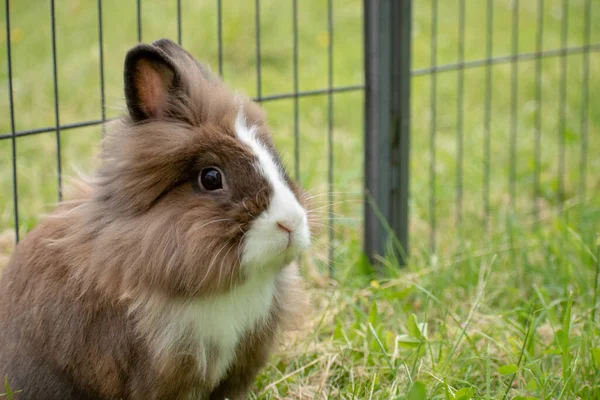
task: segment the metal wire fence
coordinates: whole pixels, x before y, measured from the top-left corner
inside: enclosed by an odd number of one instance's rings
[[[380,212],[366,211],[366,251],[379,254],[390,248],[390,232],[400,239],[397,247],[422,248],[429,254],[436,254],[442,240],[444,249],[460,247],[460,243],[494,235],[503,231],[506,219],[518,219],[535,227],[550,212],[559,214],[568,206],[587,203],[590,191],[598,190],[597,163],[591,155],[597,151],[597,115],[590,94],[597,83],[590,77],[590,70],[597,70],[600,45],[598,34],[598,4],[590,0],[478,1],[461,0],[417,2],[407,0],[394,2],[378,1],[366,2],[366,99],[367,103],[366,178],[376,184],[366,184]],[[388,226],[379,222],[382,216],[389,222]],[[408,245],[409,231],[414,244]]]
[[[103,0],[98,0],[95,4],[97,11],[100,106],[97,119],[65,124],[61,123],[60,112],[59,79],[66,79],[58,73],[57,62],[57,38],[56,5],[54,0],[49,0],[48,7],[51,23],[50,33],[54,97],[54,125],[31,129],[17,129],[15,122],[15,102],[13,84],[13,69],[11,15],[10,1],[5,0],[5,21],[7,78],[8,114],[10,121],[10,131],[0,133],[0,140],[7,140],[11,142],[12,174],[12,201],[14,220],[14,233],[16,241],[19,241],[21,223],[20,219],[19,202],[17,152],[18,141],[21,137],[44,134],[51,132],[55,133],[56,153],[57,200],[62,200],[63,194],[61,144],[61,133],[68,130],[99,125],[109,121],[106,114],[104,43]],[[254,0],[254,10],[256,95],[253,99],[261,103],[288,100],[293,100],[294,174],[297,179],[300,173],[299,116],[299,99],[314,96],[327,96],[327,124],[326,128],[328,152],[327,181],[329,205],[328,211],[330,223],[329,232],[329,240],[333,242],[334,229],[333,218],[333,133],[334,126],[333,117],[334,94],[338,93],[358,91],[363,89],[362,83],[343,86],[334,86],[333,57],[334,40],[329,40],[327,47],[327,87],[310,90],[300,90],[298,64],[298,0],[292,0],[292,14],[287,16],[292,27],[293,67],[293,91],[273,94],[264,94],[262,82],[261,25],[261,0]],[[222,0],[216,0],[216,30],[213,34],[217,44],[218,73],[227,81],[224,69],[223,12],[224,8]],[[183,45],[183,31],[194,27],[183,27],[183,17],[185,10],[181,0],[176,0],[177,42]],[[144,4],[143,0],[135,0],[137,41],[142,43],[144,29],[143,20]],[[329,38],[333,39],[334,21],[334,13],[333,0],[328,0],[327,5],[327,33]],[[329,246],[329,258],[333,257],[334,246]]]
[[[465,60],[465,37],[466,16],[474,2],[463,0],[455,2],[453,9],[458,22],[456,62],[441,64],[436,57],[440,36],[437,31],[441,1],[431,0],[431,31],[430,37],[431,57],[429,67],[413,69],[412,77],[429,77],[431,116],[429,130],[430,154],[429,177],[429,249],[435,251],[438,232],[436,207],[439,207],[437,157],[441,147],[437,141],[439,113],[437,101],[439,97],[438,83],[443,73],[456,73],[444,79],[456,80],[455,170],[454,209],[456,226],[463,224],[465,189],[465,135],[474,133],[465,131],[464,120],[469,111],[465,107],[465,75],[469,70],[484,69],[485,76],[482,82],[483,108],[481,162],[480,209],[478,213],[487,234],[492,227],[491,217],[494,212],[493,197],[501,194],[507,198],[507,212],[517,213],[519,198],[530,199],[521,208],[521,215],[531,215],[534,225],[539,224],[542,210],[550,202],[560,213],[569,201],[584,204],[590,187],[597,188],[597,182],[588,180],[589,148],[591,135],[597,135],[595,120],[590,131],[590,88],[593,83],[590,79],[591,58],[600,50],[600,42],[592,42],[592,25],[598,26],[591,17],[598,8],[591,0],[574,2],[568,0],[527,2],[516,0],[507,3],[510,14],[501,19],[510,27],[501,31],[505,35],[509,54],[498,55],[495,48],[498,32],[496,11],[503,2],[488,0],[479,4],[485,21],[479,34],[485,42],[485,58]],[[492,149],[494,134],[508,140],[506,156],[501,163]],[[531,163],[525,169],[532,179],[531,188],[519,187],[519,163],[524,159]],[[519,110],[527,101],[531,102],[534,122],[528,123]],[[490,186],[495,183],[492,174],[493,169],[501,171],[502,189],[494,192]],[[496,114],[505,119],[506,135],[495,127]],[[522,52],[524,40],[534,40],[533,51]],[[519,146],[526,147],[532,140],[533,146],[532,153],[519,154]],[[543,185],[552,186],[551,193],[544,193]],[[547,48],[545,40],[559,46],[555,48]],[[573,143],[567,144],[568,135],[575,136]],[[495,107],[506,107],[506,112],[497,111]],[[567,151],[571,152],[570,164],[567,164]],[[557,122],[543,124],[553,117]],[[575,188],[567,190],[567,182]],[[518,193],[523,188],[529,193]],[[526,11],[525,20],[520,14]],[[523,87],[533,92],[523,92]],[[498,75],[505,79],[498,82]],[[527,26],[535,26],[535,32]]]
[[[592,29],[598,25],[592,17],[597,8],[591,0],[541,0],[526,2],[515,0],[488,0],[484,3],[465,0],[417,2],[402,0],[353,1],[353,6],[362,10],[355,22],[355,28],[364,32],[364,82],[336,86],[335,52],[336,2],[328,0],[326,8],[326,84],[322,87],[301,91],[299,61],[299,38],[302,33],[299,23],[298,0],[291,0],[290,15],[281,15],[291,26],[292,91],[265,94],[264,88],[261,1],[254,0],[254,27],[256,101],[263,103],[291,100],[293,109],[293,170],[296,178],[300,177],[302,153],[300,142],[300,99],[315,96],[326,97],[326,136],[329,260],[334,258],[335,244],[335,116],[334,99],[336,94],[364,91],[364,185],[368,194],[365,210],[364,245],[369,256],[383,254],[393,232],[399,240],[398,247],[408,250],[408,234],[418,235],[428,231],[428,249],[435,252],[439,231],[457,227],[477,215],[477,223],[489,230],[501,196],[507,197],[510,209],[524,209],[521,160],[532,160],[527,169],[531,210],[535,221],[539,220],[544,197],[553,197],[559,209],[572,197],[584,201],[595,183],[589,175],[591,135],[597,133],[595,120],[590,122],[591,67],[600,48]],[[0,141],[10,141],[13,222],[14,236],[18,242],[20,225],[17,150],[20,138],[54,132],[56,151],[57,198],[62,199],[63,160],[61,150],[61,133],[73,129],[100,125],[108,120],[105,71],[106,59],[103,0],[93,3],[97,16],[97,45],[99,104],[96,118],[64,124],[61,116],[59,80],[75,79],[60,74],[57,63],[57,21],[55,0],[50,0],[45,6],[50,17],[50,32],[54,119],[53,125],[26,129],[16,129],[12,44],[15,33],[11,26],[11,2],[5,0],[6,85],[8,101],[6,115],[11,130],[0,133]],[[224,11],[236,5],[215,0],[216,18],[213,36],[216,42],[218,73],[226,79],[224,45]],[[558,85],[555,135],[553,139],[544,125],[545,87]],[[194,30],[196,26],[185,26],[186,1],[176,0],[176,40],[186,47],[184,32]],[[548,34],[548,13],[559,14],[560,28],[559,47],[546,49],[544,41]],[[144,0],[135,0],[135,26],[138,43],[144,41]],[[551,196],[546,196],[543,182],[548,172],[548,157],[555,162],[556,188]],[[566,160],[574,145],[568,143],[577,113],[579,121],[577,129],[578,161]],[[579,45],[569,45],[571,12],[577,16]],[[484,57],[473,57],[471,34],[484,41]],[[565,195],[574,169],[578,179],[577,196]],[[501,161],[497,160],[497,141],[508,139],[507,150]],[[533,131],[533,141],[524,156],[522,133]],[[473,71],[484,71],[483,79],[477,78],[479,97],[473,97]],[[544,61],[558,58],[558,74],[548,73]],[[475,32],[470,27],[474,8],[484,13],[475,15],[483,29]],[[481,110],[481,119],[472,124],[470,113],[474,103]],[[478,158],[470,157],[472,137],[477,137]],[[506,185],[498,189],[494,177],[500,169]],[[417,219],[427,226],[422,232],[409,226]],[[523,116],[526,101],[534,101],[533,111]],[[447,221],[449,212],[453,214],[453,224],[440,224],[440,217]],[[501,52],[507,49],[507,39],[509,52],[498,55],[497,42],[502,41]],[[569,72],[577,69],[576,88]],[[535,42],[532,51],[522,51],[531,41]],[[482,171],[475,175],[469,172],[474,166]],[[424,45],[423,35],[429,37],[428,49]],[[451,165],[451,169],[440,173],[440,167]],[[575,95],[580,97],[574,106],[571,100]],[[500,129],[504,132],[499,140],[495,135]],[[481,183],[473,187],[473,175]],[[452,152],[445,151],[450,140]],[[531,20],[532,11],[538,18]],[[552,140],[553,146],[543,147]]]

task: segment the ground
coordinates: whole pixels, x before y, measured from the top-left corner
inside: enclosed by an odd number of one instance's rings
[[[324,215],[312,249],[302,260],[312,303],[305,329],[289,334],[258,379],[252,398],[438,398],[600,398],[600,342],[597,310],[600,218],[600,111],[595,98],[600,89],[600,54],[592,52],[589,57],[589,81],[583,81],[583,53],[569,55],[564,65],[559,57],[519,61],[516,103],[512,109],[511,63],[492,65],[489,81],[486,66],[465,70],[463,104],[459,102],[458,72],[441,72],[437,78],[435,116],[431,107],[431,75],[415,74],[412,87],[410,264],[402,269],[388,257],[376,272],[361,256],[362,202],[363,93],[359,90],[334,95],[333,143],[334,221],[327,218],[328,106],[326,95],[303,97],[299,100],[299,160],[294,159],[294,100],[264,102],[275,139],[294,175],[316,196],[315,211]],[[328,87],[328,47],[333,46],[333,85],[342,86],[363,84],[362,3],[356,0],[333,0],[333,36],[327,33],[327,1],[298,1],[298,81],[301,92]],[[56,3],[59,124],[101,119],[101,108],[97,10],[95,1],[67,0]],[[55,126],[50,10],[47,2],[10,2],[16,130]],[[29,231],[58,199],[56,133],[20,137],[16,142],[20,233]],[[293,1],[264,0],[260,2],[261,96],[293,91]],[[222,1],[223,77],[232,87],[257,97],[255,2]],[[102,1],[106,117],[113,118],[122,112],[122,60],[127,49],[137,42],[135,2]],[[536,51],[537,1],[494,0],[492,53],[495,57],[512,52],[513,4],[519,4],[518,52]],[[182,1],[182,45],[218,71],[216,1]],[[60,132],[62,180],[94,169],[101,130],[96,126]],[[13,246],[12,148],[10,140],[0,140],[0,265],[6,263]],[[459,54],[459,1],[438,1],[437,64],[455,63]],[[466,1],[464,60],[487,57],[487,2]],[[144,2],[142,10],[142,39],[177,38],[176,3]],[[431,0],[414,2],[412,67],[418,71],[431,65]],[[558,49],[562,44],[563,0],[544,1],[543,50]],[[586,0],[568,0],[566,45],[573,47],[585,45]],[[590,43],[600,43],[600,3],[591,0]],[[10,132],[8,90],[0,97],[0,134]],[[430,179],[432,117],[435,121],[435,182]],[[0,54],[1,87],[8,88],[6,52]],[[435,250],[431,248],[430,209],[435,213]],[[335,251],[331,265],[336,279],[327,278],[329,247]],[[542,71],[539,100],[536,90],[536,68]],[[334,225],[334,242],[327,242],[328,225]],[[1,26],[0,41],[6,46],[5,25]],[[536,163],[536,137],[542,151]],[[511,138],[516,140],[516,152],[511,150]]]

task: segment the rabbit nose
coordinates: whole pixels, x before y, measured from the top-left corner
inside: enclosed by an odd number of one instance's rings
[[[278,228],[284,231],[289,234],[292,233],[293,229],[294,228],[291,228],[292,223],[285,221],[277,221],[276,224]]]

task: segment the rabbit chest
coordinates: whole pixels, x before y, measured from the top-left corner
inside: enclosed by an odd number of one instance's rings
[[[153,344],[160,358],[161,353],[166,356],[173,351],[188,351],[190,347],[195,354],[199,372],[209,386],[216,386],[225,376],[236,357],[236,349],[245,336],[251,333],[257,324],[268,320],[271,314],[276,290],[275,279],[256,276],[227,292],[213,297],[184,301],[169,301],[167,307],[150,307],[156,312],[163,313],[161,317],[153,318],[160,328],[152,336]]]

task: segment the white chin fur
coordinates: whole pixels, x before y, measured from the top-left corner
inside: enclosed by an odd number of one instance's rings
[[[290,212],[298,215],[299,221],[292,234],[288,234],[277,228],[277,216],[281,213],[281,209],[277,209],[275,205],[278,201],[276,194],[271,202],[269,209],[264,212],[253,223],[251,228],[248,232],[245,239],[242,258],[242,266],[246,268],[259,268],[282,267],[297,257],[302,250],[306,249],[309,245],[310,239],[310,235],[306,220],[306,215],[303,209],[298,205],[296,209]],[[291,209],[293,204],[289,204]]]
[[[235,128],[238,138],[249,146],[258,159],[257,169],[270,183],[273,193],[269,206],[264,212],[253,221],[250,229],[246,235],[243,250],[241,263],[244,268],[257,268],[282,267],[298,256],[301,251],[307,248],[310,242],[310,232],[308,226],[306,213],[284,180],[281,172],[274,161],[270,153],[256,137],[255,132],[255,127],[248,127],[241,109],[236,119]],[[277,226],[279,221],[292,230],[289,234]]]

